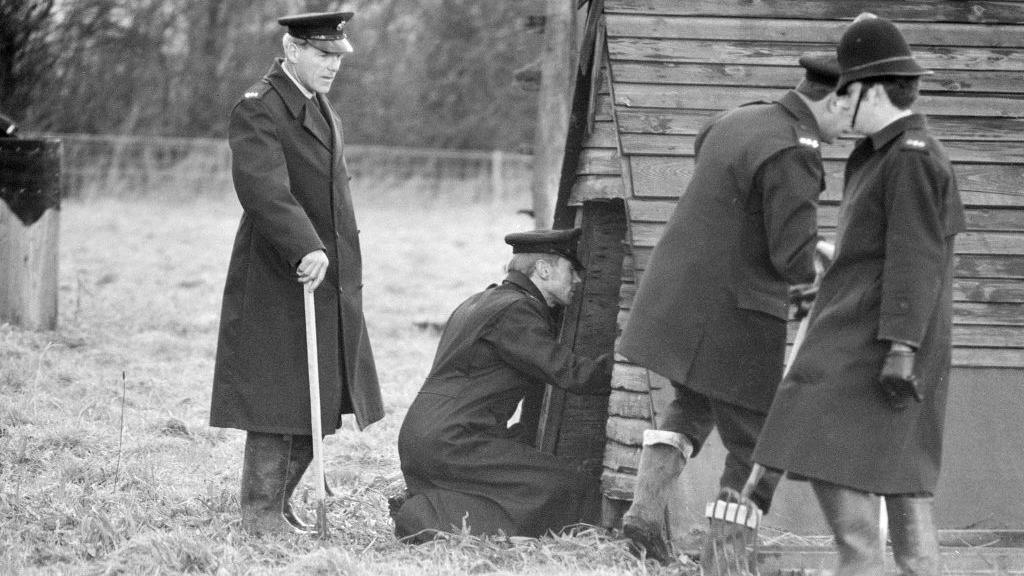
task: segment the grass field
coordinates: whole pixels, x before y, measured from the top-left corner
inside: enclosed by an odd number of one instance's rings
[[[327,474],[337,494],[328,504],[333,537],[324,543],[307,537],[253,538],[239,531],[237,493],[244,433],[206,426],[221,294],[231,244],[240,209],[233,198],[173,202],[152,200],[71,202],[63,205],[60,247],[60,329],[36,334],[0,324],[0,574],[158,574],[162,573],[283,574],[608,574],[687,573],[688,567],[661,568],[642,564],[627,553],[624,544],[595,529],[576,536],[512,542],[457,536],[447,541],[412,548],[396,542],[380,489],[383,477],[398,471],[396,439],[400,422],[431,362],[439,324],[463,298],[502,277],[502,267],[510,252],[501,240],[505,232],[533,227],[514,205],[484,206],[456,202],[406,202],[384,193],[356,199],[364,247],[366,313],[382,382],[387,417],[360,433],[351,420],[326,443]],[[296,492],[299,500],[313,499],[308,481]]]

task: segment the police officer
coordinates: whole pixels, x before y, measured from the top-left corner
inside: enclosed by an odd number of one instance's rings
[[[623,518],[623,531],[637,550],[644,549],[649,557],[666,561],[670,552],[663,531],[667,491],[689,458],[696,456],[716,425],[728,452],[720,484],[722,489],[740,491],[752,467],[750,455],[783,370],[790,285],[811,284],[815,278],[814,255],[817,242],[816,205],[825,182],[820,151],[821,141],[832,142],[849,122],[848,110],[833,91],[839,68],[834,56],[806,55],[798,60],[807,73],[801,83],[778,101],[751,103],[718,117],[702,130],[696,140],[696,169],[652,255],[640,283],[618,350],[630,360],[671,380],[676,395],[655,429],[645,431],[633,503]],[[768,474],[758,485],[751,498],[762,511],[768,510],[779,475]]]
[[[407,500],[390,502],[397,536],[418,542],[441,532],[459,531],[465,526],[474,534],[504,534],[508,536],[537,536],[598,515],[586,506],[598,500],[599,480],[565,460],[533,448],[533,425],[508,425],[520,401],[538,395],[549,384],[577,394],[609,394],[611,353],[594,360],[575,355],[569,347],[557,341],[552,310],[570,304],[581,266],[574,252],[580,230],[546,230],[509,234],[504,240],[514,248],[505,281],[470,297],[452,313],[442,334],[431,371],[407,413],[399,434],[399,455],[407,489]]]
[[[867,136],[857,143],[847,163],[834,261],[824,274],[811,314],[807,337],[776,396],[753,458],[758,462],[809,480],[835,536],[839,554],[836,576],[883,574],[884,544],[879,535],[879,495],[885,498],[893,550],[901,574],[934,575],[939,574],[937,537],[931,513],[941,454],[942,432],[950,364],[953,250],[955,234],[964,229],[963,208],[952,169],[942,145],[929,135],[924,117],[910,109],[917,96],[920,76],[929,73],[918,65],[900,31],[888,20],[863,15],[846,29],[836,49],[842,72],[838,87],[854,110],[852,130]]]
[[[380,419],[383,412],[376,371],[362,312],[360,247],[344,158],[342,127],[326,96],[343,58],[354,50],[344,31],[352,12],[331,12],[282,17],[278,22],[288,29],[282,38],[284,54],[261,80],[247,90],[231,112],[229,130],[234,186],[243,210],[232,253],[225,287],[214,377],[210,424],[247,430],[240,494],[242,527],[253,532],[280,532],[308,528],[291,508],[290,498],[312,457],[311,426],[304,329],[303,289],[316,290],[316,314],[322,427],[330,435],[341,425],[342,414],[353,413],[360,429]]]

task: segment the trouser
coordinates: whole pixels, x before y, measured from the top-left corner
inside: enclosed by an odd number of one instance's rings
[[[717,428],[720,437],[728,452],[719,486],[741,492],[753,466],[752,454],[767,415],[734,404],[710,398],[683,385],[673,382],[675,397],[662,416],[658,429],[681,433],[689,439],[693,448],[692,457],[697,455],[713,429]],[[764,512],[768,512],[774,492],[781,477],[778,472],[766,472],[751,494],[751,499]]]
[[[835,576],[871,576],[884,573],[885,546],[879,530],[880,496],[812,479],[811,484],[834,535],[838,554]],[[885,495],[888,517],[889,533],[892,544],[894,558],[901,575],[908,576],[937,576],[939,572],[939,555],[938,540],[933,518],[933,497],[929,495]]]

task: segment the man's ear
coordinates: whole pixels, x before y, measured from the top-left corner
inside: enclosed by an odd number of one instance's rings
[[[551,264],[545,258],[541,258],[536,261],[535,265],[535,269],[537,276],[543,280],[547,280],[550,279],[551,273]]]

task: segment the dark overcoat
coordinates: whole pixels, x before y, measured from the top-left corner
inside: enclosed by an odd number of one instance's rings
[[[784,362],[789,285],[814,281],[813,257],[817,238],[816,202],[824,186],[818,126],[813,114],[796,93],[790,92],[777,103],[757,103],[739,108],[715,120],[698,135],[696,169],[642,275],[630,315],[619,344],[619,351],[632,361],[706,396],[765,413],[770,405]]]
[[[261,81],[250,88],[232,110],[229,128],[234,186],[243,209],[232,252],[224,293],[214,378],[210,424],[215,426],[281,434],[309,434],[311,427],[302,284],[297,281],[296,269],[303,255],[325,249],[329,262],[326,278],[315,292],[322,428],[328,435],[341,425],[341,414],[354,412],[360,429],[384,416],[375,366],[362,311],[362,280],[360,244],[344,160],[341,124],[325,97],[318,95],[308,101],[283,70],[279,60]]]
[[[599,480],[554,455],[539,451],[528,442],[533,433],[508,423],[523,397],[550,384],[577,393],[608,393],[610,362],[575,356],[569,347],[556,341],[550,312],[539,291],[526,276],[512,271],[504,283],[472,296],[453,312],[441,337],[431,372],[407,413],[399,434],[399,455],[410,498],[395,519],[399,535],[416,533],[421,530],[459,531],[465,518],[474,533],[536,536],[576,522],[585,516],[584,502],[596,502]]]
[[[877,494],[932,493],[935,487],[940,466],[943,424],[950,366],[952,261],[955,234],[964,229],[964,215],[955,177],[943,147],[927,133],[924,117],[914,114],[898,120],[857,144],[847,164],[834,261],[824,275],[812,310],[806,339],[776,396],[754,455],[755,461],[802,476]],[[915,369],[925,400],[900,411],[888,405],[878,384],[878,376],[891,341],[901,341],[917,347]]]

